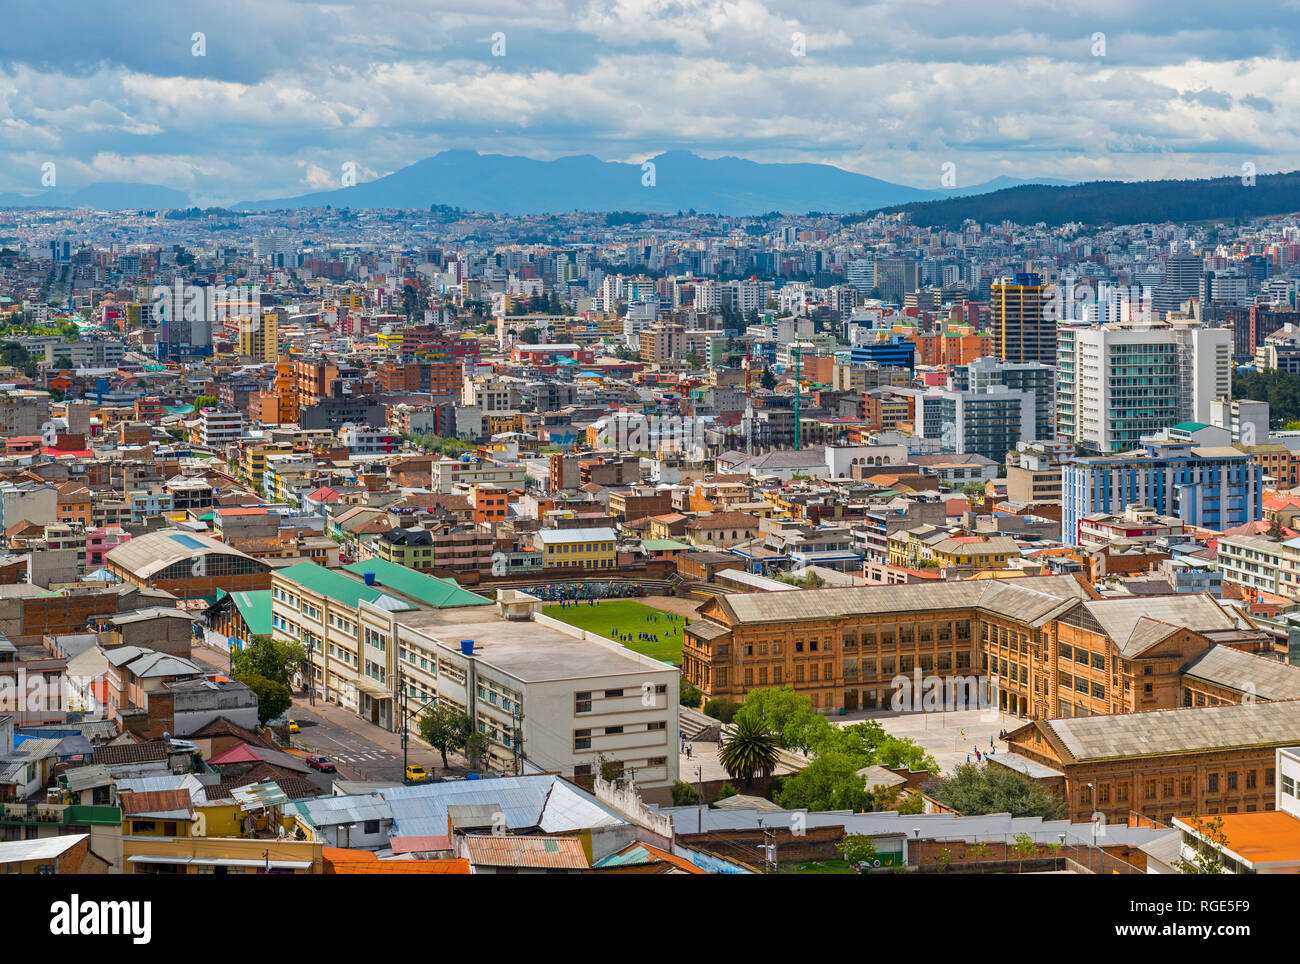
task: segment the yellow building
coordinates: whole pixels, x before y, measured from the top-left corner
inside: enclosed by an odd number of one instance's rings
[[[242,316],[237,319],[239,335],[238,354],[242,357],[249,357],[265,363],[276,363],[279,351],[278,338],[279,322],[278,311],[261,311],[256,315]]]
[[[606,527],[559,529],[544,529],[537,533],[538,544],[544,550],[544,568],[614,569],[617,564],[617,538],[612,528]]]

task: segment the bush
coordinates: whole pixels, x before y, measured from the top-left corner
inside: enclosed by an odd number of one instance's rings
[[[725,724],[731,723],[740,707],[740,704],[732,700],[724,698],[716,698],[708,701],[704,706],[703,712],[707,715],[716,719]]]
[[[692,708],[699,708],[703,700],[703,696],[702,692],[683,676],[680,681],[679,694],[679,701],[680,705]]]
[[[670,790],[674,806],[680,806],[697,805],[700,801],[700,796],[695,787],[688,783],[679,779],[674,782]]]
[[[731,782],[725,781],[720,787],[717,795],[716,800],[721,800],[738,795],[739,791]]]

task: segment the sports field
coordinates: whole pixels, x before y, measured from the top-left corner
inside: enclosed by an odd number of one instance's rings
[[[606,600],[597,602],[594,606],[582,601],[571,607],[563,608],[557,604],[543,606],[543,613],[582,629],[619,641],[632,650],[655,659],[680,665],[682,644],[681,629],[684,621],[682,617],[672,618],[671,614],[632,600]],[[639,637],[643,632],[658,639],[643,640]],[[619,633],[632,636],[630,640],[620,640]]]

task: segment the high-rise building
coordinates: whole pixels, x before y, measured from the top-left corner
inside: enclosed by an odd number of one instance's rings
[[[238,352],[240,356],[252,358],[265,363],[274,363],[278,357],[278,336],[280,317],[280,310],[259,311],[251,314],[242,315],[236,319],[239,333],[239,343]]]
[[[1056,373],[1052,367],[1036,363],[1012,363],[989,357],[980,357],[967,364],[955,367],[952,372],[951,386],[954,391],[997,391],[1003,389],[1030,393],[1035,397],[1034,440],[1053,441],[1056,435]]]
[[[1084,448],[1103,453],[1136,448],[1144,438],[1183,421],[1209,422],[1211,401],[1230,392],[1231,363],[1228,331],[1195,325],[1107,324],[1093,327],[1065,326],[1060,329],[1057,381],[1058,434]]]
[[[1033,362],[1055,367],[1057,348],[1057,324],[1047,305],[1049,290],[1038,274],[1018,273],[1010,277],[999,278],[991,285],[990,298],[994,354],[1007,361],[1018,363]]]
[[[1264,469],[1251,455],[1228,447],[1201,447],[1189,443],[1148,441],[1140,451],[1094,457],[1077,457],[1063,466],[1062,540],[1068,545],[1077,545],[1080,520],[1094,513],[1122,514],[1129,505],[1141,505],[1153,508],[1158,515],[1175,516],[1187,524],[1220,531],[1261,519]]]
[[[907,293],[914,291],[918,288],[918,262],[909,258],[888,258],[877,262],[875,268],[875,286],[879,289],[884,300],[902,304]]]

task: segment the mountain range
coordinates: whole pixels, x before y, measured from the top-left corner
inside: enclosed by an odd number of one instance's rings
[[[1073,183],[1048,179],[1030,182],[1004,177],[963,188],[923,190],[816,163],[761,163],[733,157],[706,159],[687,151],[672,151],[653,157],[653,184],[644,164],[604,161],[590,155],[570,156],[549,161],[464,150],[447,150],[377,179],[349,187],[297,196],[240,203],[235,209],[256,210],[321,207],[382,208],[425,208],[435,204],[506,215],[540,214],[573,210],[659,212],[694,211],[730,215],[755,215],[771,211],[845,213],[900,203],[975,194],[1023,183]]]
[[[90,208],[104,210],[170,209],[188,207],[190,198],[186,192],[157,185],[120,182],[99,182],[71,191],[54,189],[34,194],[0,193],[0,207],[29,207]]]

